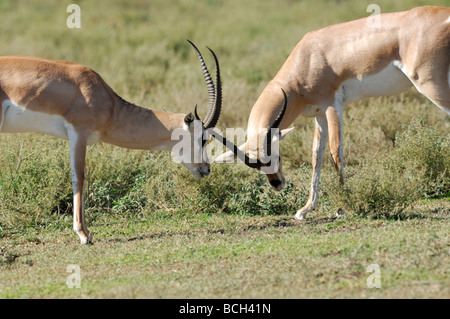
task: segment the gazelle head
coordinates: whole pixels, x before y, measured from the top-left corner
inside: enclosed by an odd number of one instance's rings
[[[206,141],[206,130],[215,127],[220,116],[222,101],[222,91],[219,65],[218,60],[214,52],[209,47],[208,49],[211,53],[215,61],[216,71],[216,85],[214,86],[211,76],[203,58],[199,50],[191,41],[187,40],[193,47],[197,53],[202,67],[204,77],[207,85],[209,96],[209,110],[204,120],[200,119],[197,110],[197,105],[194,109],[194,113],[190,113],[185,116],[183,129],[187,134],[188,146],[187,149],[181,149],[177,154],[178,159],[184,167],[190,170],[195,177],[200,178],[210,175],[210,166],[205,147]]]
[[[258,170],[266,174],[270,184],[274,190],[279,191],[285,186],[285,178],[282,172],[282,161],[279,152],[279,141],[292,131],[294,128],[285,129],[280,131],[279,127],[287,108],[287,97],[285,92],[282,88],[282,92],[284,96],[284,103],[280,112],[275,120],[272,124],[269,129],[263,131],[263,151],[261,152],[256,151],[256,155],[248,152],[248,141],[239,147],[222,137],[215,137],[231,150],[221,155],[214,160],[215,163],[221,163],[233,161],[234,159],[238,158],[248,166]]]

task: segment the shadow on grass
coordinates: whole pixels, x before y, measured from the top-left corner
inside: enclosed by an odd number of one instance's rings
[[[338,219],[337,217],[312,219],[304,221],[299,221],[292,218],[281,217],[256,225],[244,225],[238,229],[228,230],[222,228],[207,230],[206,231],[201,229],[197,230],[190,230],[173,232],[163,231],[159,233],[145,234],[128,238],[120,238],[98,239],[99,242],[130,242],[151,239],[169,238],[177,236],[190,236],[201,233],[213,234],[221,234],[234,233],[240,234],[256,230],[257,231],[261,231],[269,229],[290,228],[300,228],[307,225],[323,225],[332,223]]]

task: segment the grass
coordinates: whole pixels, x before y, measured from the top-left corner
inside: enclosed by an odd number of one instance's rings
[[[330,159],[325,159],[318,210],[302,223],[291,218],[306,202],[309,190],[313,120],[300,118],[294,124],[296,130],[281,143],[287,188],[275,194],[262,175],[241,165],[213,165],[211,177],[195,180],[187,170],[172,162],[168,153],[135,151],[99,144],[88,148],[88,184],[86,188],[87,224],[94,236],[94,246],[81,246],[72,230],[70,166],[67,142],[46,136],[32,134],[0,135],[0,298],[450,298],[449,265],[449,134],[450,118],[413,89],[399,96],[368,99],[351,105],[345,110],[344,155],[347,182],[345,188],[339,187]],[[220,60],[224,86],[224,106],[218,128],[245,127],[251,107],[262,90],[276,73],[295,45],[306,32],[334,23],[367,16],[365,1],[219,1],[78,1],[82,11],[82,29],[65,28],[67,2],[3,1],[0,5],[2,41],[1,55],[18,54],[73,61],[93,67],[124,98],[139,105],[187,113],[198,103],[201,115],[206,112],[207,93],[195,54],[184,39],[189,38],[202,48],[207,45],[214,49]],[[403,10],[426,3],[422,1],[378,1],[382,12]],[[67,288],[67,267],[74,264],[81,268],[81,289]],[[368,268],[372,263],[380,266],[381,288],[367,288]],[[337,219],[334,213],[342,206],[348,214]],[[213,62],[204,49],[208,65]],[[434,1],[444,6],[446,1]]]
[[[83,247],[74,242],[72,232],[68,229],[60,230],[56,240],[54,230],[36,229],[24,236],[15,234],[9,241],[15,245],[4,248],[3,256],[18,256],[12,261],[3,261],[2,280],[5,285],[1,292],[3,297],[50,298],[54,297],[75,298],[209,298],[340,298],[345,297],[374,298],[439,298],[448,296],[448,225],[445,214],[439,213],[423,218],[400,221],[359,219],[337,220],[321,216],[304,224],[298,224],[287,216],[253,217],[221,214],[197,217],[167,216],[158,220],[135,222],[122,220],[95,227],[97,241],[95,245]],[[70,289],[66,287],[67,267],[72,263],[81,267],[81,289]],[[377,263],[381,269],[381,289],[367,289],[367,266]]]

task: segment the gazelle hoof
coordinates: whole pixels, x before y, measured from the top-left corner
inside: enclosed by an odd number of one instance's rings
[[[90,233],[88,236],[80,236],[80,239],[81,245],[88,245],[93,243],[93,237]]]
[[[299,212],[298,211],[294,217],[295,220],[300,220],[298,221],[305,220],[306,220],[306,214],[304,214]]]

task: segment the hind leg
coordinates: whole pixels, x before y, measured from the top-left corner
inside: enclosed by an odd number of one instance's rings
[[[336,169],[340,176],[340,182],[342,186],[344,183],[343,152],[343,105],[340,103],[335,103],[335,107],[330,108],[326,111],[326,115],[328,123],[329,139],[329,145],[332,161]]]
[[[449,115],[450,115],[450,89],[448,83],[440,81],[438,82],[432,81],[427,82],[417,83],[417,84],[413,82],[419,92],[427,97],[431,101]]]
[[[430,58],[427,62],[423,64],[418,68],[409,67],[406,65],[401,69],[408,77],[419,92],[424,95],[436,105],[450,115],[450,58],[442,59],[434,59]]]

